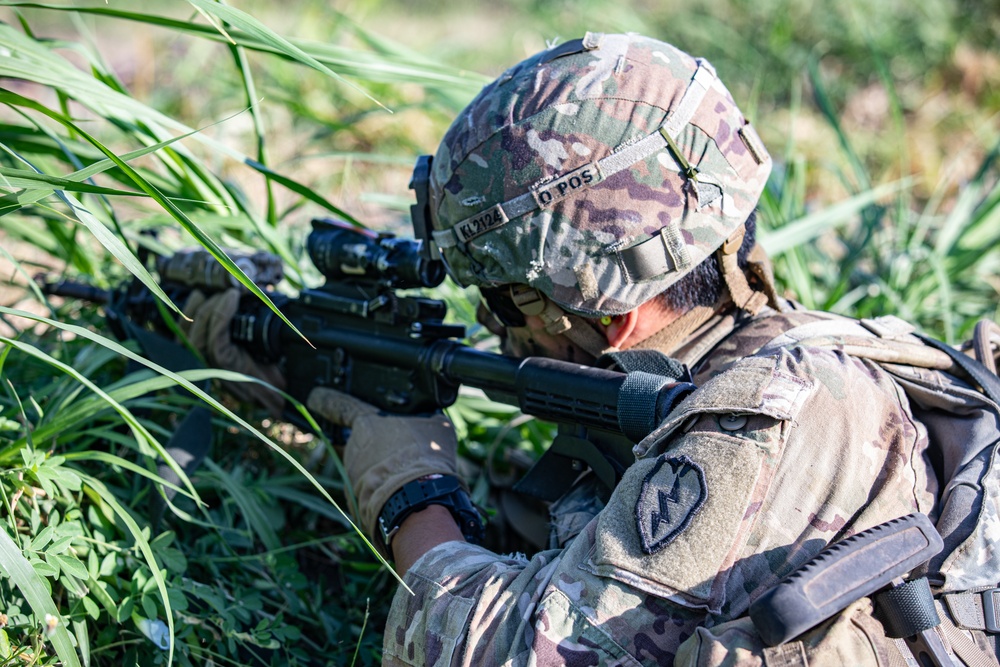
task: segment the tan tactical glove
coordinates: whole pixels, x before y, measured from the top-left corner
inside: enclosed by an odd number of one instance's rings
[[[230,340],[230,323],[239,306],[240,292],[234,287],[207,297],[197,289],[190,296],[184,308],[184,313],[194,321],[189,322],[182,320],[180,325],[194,347],[202,353],[211,366],[241,373],[261,379],[280,389],[285,387],[284,378],[276,365],[261,363],[253,359],[250,353],[236,345]],[[224,382],[225,389],[242,400],[256,402],[267,409],[271,416],[277,418],[282,414],[284,399],[281,395],[258,384],[245,382]]]
[[[373,538],[373,542],[385,555],[378,523],[378,517],[389,498],[407,483],[431,474],[456,475],[457,441],[453,426],[443,414],[424,417],[387,415],[371,405],[341,392],[320,386],[310,393],[307,403],[310,410],[334,423],[349,427],[351,431],[344,454],[344,463],[357,499],[360,525]]]

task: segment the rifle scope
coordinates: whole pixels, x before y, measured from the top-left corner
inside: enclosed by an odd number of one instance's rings
[[[325,218],[312,220],[313,229],[307,240],[307,249],[316,268],[330,281],[373,282],[387,287],[402,288],[435,287],[443,281],[446,269],[441,261],[428,259],[421,254],[421,241],[397,238],[393,235],[354,227],[340,220]]]

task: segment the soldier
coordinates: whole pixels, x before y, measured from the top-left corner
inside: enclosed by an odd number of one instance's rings
[[[586,474],[553,506],[551,547],[533,555],[500,555],[469,542],[468,499],[456,474],[456,435],[445,417],[392,417],[348,396],[321,387],[310,396],[310,409],[352,429],[344,460],[356,492],[362,526],[395,561],[408,586],[395,596],[384,640],[384,663],[393,665],[902,664],[902,655],[864,599],[791,645],[765,649],[746,615],[750,603],[831,543],[872,526],[915,511],[936,515],[951,468],[932,465],[923,406],[912,406],[898,377],[874,361],[889,348],[899,362],[922,358],[912,328],[893,318],[861,324],[802,309],[776,296],[765,260],[754,242],[754,210],[771,168],[770,156],[709,63],[646,36],[591,34],[520,62],[482,90],[451,126],[433,160],[430,191],[433,242],[458,283],[478,286],[487,310],[480,318],[499,334],[506,354],[545,356],[587,364],[614,363],[626,371],[636,360],[661,359],[660,369],[680,377],[688,367],[698,388],[634,448],[634,458],[612,492]],[[938,583],[961,577],[963,564],[952,559],[933,567]],[[844,353],[848,337],[863,348],[877,353]],[[965,546],[983,543],[973,534]]]
[[[395,599],[384,639],[385,664],[659,664],[712,662],[719,648],[756,647],[742,617],[752,600],[837,538],[913,511],[931,512],[939,485],[926,456],[926,437],[890,377],[876,366],[832,351],[794,347],[754,357],[760,347],[789,327],[791,305],[776,298],[762,262],[748,262],[756,205],[772,165],[766,150],[707,61],[695,59],[667,44],[637,35],[592,35],[546,51],[515,66],[485,88],[451,125],[433,161],[430,196],[435,241],[457,283],[478,285],[508,354],[546,356],[589,364],[611,350],[656,349],[690,366],[699,389],[635,449],[636,459],[594,520],[570,520],[572,496],[555,505],[553,549],[528,557],[498,555],[466,542],[445,498],[426,499],[441,475],[455,475],[455,436],[444,418],[383,417],[351,398],[321,388],[312,394],[310,408],[353,429],[345,460],[357,492],[363,527],[378,539],[380,517],[391,536],[388,546],[413,595],[401,588]],[[832,630],[846,655],[873,665],[877,655],[866,635],[882,635],[877,622],[861,607],[845,615],[844,629]],[[409,513],[382,511],[405,483],[416,481],[408,495],[420,499]],[[596,492],[585,480],[570,496]]]

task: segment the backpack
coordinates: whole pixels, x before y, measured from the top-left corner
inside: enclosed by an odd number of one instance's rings
[[[974,358],[934,340],[916,335],[913,326],[894,316],[857,320],[812,312],[806,320],[768,341],[757,354],[765,355],[791,345],[829,348],[877,363],[892,376],[907,395],[913,415],[927,428],[931,457],[941,483],[941,497],[933,521],[945,544],[941,551],[910,574],[911,581],[925,576],[933,590],[939,624],[935,629],[946,650],[965,666],[998,665],[996,654],[1000,625],[1000,468],[995,462],[1000,444],[1000,379],[996,374],[996,355],[992,345],[1000,345],[1000,327],[986,320],[977,325],[972,341],[963,346],[973,352]],[[695,634],[679,650],[676,665],[734,664],[790,667],[846,664],[913,665],[943,663],[908,645],[902,638],[887,641],[883,626],[874,616],[871,600],[862,598],[825,622],[792,641],[773,647],[766,647],[747,616]]]

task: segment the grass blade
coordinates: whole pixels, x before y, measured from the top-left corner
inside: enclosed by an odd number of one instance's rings
[[[354,529],[357,534],[384,566],[390,570],[399,583],[409,590],[401,578],[375,549],[364,534],[308,470],[281,446],[277,445],[245,420],[224,406],[216,399],[187,379],[137,354],[117,343],[78,326],[60,322],[25,311],[0,306],[0,313],[21,317],[61,329],[114,350],[123,356],[174,380],[188,391],[249,432],[288,462],[291,466],[314,486],[327,501],[341,512]],[[234,372],[217,370],[214,377],[235,382],[254,382],[275,389],[260,380]],[[293,403],[310,426],[317,434],[322,432],[317,423],[305,407],[289,395],[284,394],[285,398]]]
[[[829,229],[849,222],[851,218],[876,201],[911,186],[912,179],[902,180],[882,185],[856,195],[834,205],[785,224],[773,225],[778,229],[761,230],[761,243],[771,257],[777,257],[816,238]]]
[[[223,21],[243,31],[279,52],[294,60],[313,68],[349,86],[362,94],[368,99],[387,111],[391,111],[360,86],[348,81],[290,42],[265,26],[255,18],[239,10],[220,3],[203,0],[187,0],[190,4],[199,9],[212,14]]]
[[[56,605],[41,578],[23,555],[20,549],[5,530],[0,530],[0,567],[22,593],[40,623],[44,625],[47,615],[59,620],[50,637],[51,642],[63,664],[72,667],[80,667],[81,663],[73,646],[72,639]]]
[[[137,441],[147,444],[156,451],[178,476],[192,494],[197,495],[190,481],[179,466],[169,455],[160,443],[132,413],[120,403],[110,396],[106,392],[73,368],[54,358],[37,348],[20,341],[0,336],[0,341],[10,347],[21,351],[44,362],[70,376],[99,396],[118,412],[131,429]],[[0,458],[20,449],[18,441],[0,452]],[[23,316],[22,312],[0,307],[0,311],[9,311],[13,314]]]

